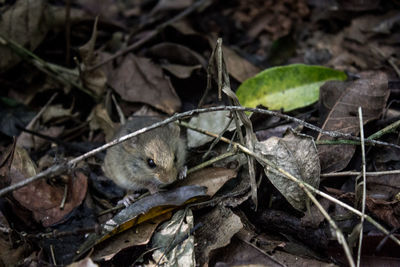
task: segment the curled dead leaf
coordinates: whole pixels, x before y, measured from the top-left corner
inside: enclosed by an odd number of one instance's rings
[[[308,136],[289,131],[289,132],[284,138],[272,137],[262,142],[258,142],[255,147],[255,151],[272,162],[272,163],[288,172],[295,177],[307,183],[316,188],[319,188],[320,176],[320,169],[319,160],[316,147],[312,138]],[[307,196],[303,190],[294,182],[288,179],[284,175],[271,170],[270,166],[265,166],[264,170],[268,178],[271,182],[282,194],[294,208],[302,212],[306,207]]]

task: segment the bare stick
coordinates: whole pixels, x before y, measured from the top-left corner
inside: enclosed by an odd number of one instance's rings
[[[366,199],[366,167],[365,152],[364,135],[363,122],[362,113],[362,109],[360,106],[358,109],[359,116],[360,132],[361,143],[362,161],[362,179],[363,177],[362,184],[362,202],[361,211],[363,215],[360,220],[360,226],[359,241],[357,259],[357,267],[361,266],[360,265],[361,257],[362,244],[363,236],[363,227],[365,211]],[[357,183],[356,184],[356,192],[359,192],[359,188],[360,184],[358,182],[359,179],[356,179]]]
[[[133,137],[156,128],[160,127],[169,123],[183,118],[190,117],[196,114],[208,112],[225,110],[236,111],[247,111],[276,116],[292,121],[296,122],[312,130],[318,131],[322,134],[328,135],[334,137],[343,137],[350,138],[357,141],[359,138],[351,135],[333,131],[329,131],[323,130],[311,124],[299,119],[273,111],[266,110],[255,108],[249,108],[238,106],[220,106],[218,107],[213,107],[200,109],[196,109],[182,113],[178,113],[162,121],[134,132],[112,141],[102,146],[92,150],[65,163],[53,166],[43,171],[36,175],[22,181],[0,190],[0,197],[12,191],[20,188],[40,179],[54,175],[56,175],[73,168],[75,164],[98,153]],[[393,145],[385,142],[379,142],[379,144],[392,146]],[[378,141],[373,140],[369,140],[369,142],[376,142],[378,145]]]
[[[335,203],[352,212],[360,217],[363,217],[369,222],[395,242],[396,244],[400,246],[400,241],[381,225],[370,216],[361,212],[353,207],[317,189],[305,182],[295,177],[286,171],[281,168],[276,166],[271,162],[238,143],[233,142],[241,151],[256,158],[260,161],[263,162],[269,166],[271,166],[271,170],[276,171],[283,175],[290,180],[294,181],[296,183],[302,188],[304,187],[312,192],[321,196]],[[187,124],[181,122],[181,126],[182,125],[198,132],[206,134],[210,136],[216,137],[219,135],[204,130],[200,130]],[[228,139],[222,136],[221,141],[226,142],[232,142]]]
[[[322,177],[334,177],[353,176],[357,176],[362,174],[361,172],[355,171],[346,171],[344,172],[330,173],[326,173],[319,175]],[[365,172],[366,176],[374,176],[391,175],[400,174],[400,170],[390,170],[392,171],[387,171],[369,172]]]

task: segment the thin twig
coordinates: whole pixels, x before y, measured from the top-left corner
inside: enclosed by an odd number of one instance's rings
[[[75,87],[84,92],[95,99],[99,98],[90,91],[90,90],[82,86],[77,82],[70,77],[66,77],[66,75],[73,76],[78,78],[76,74],[73,70],[54,64],[49,63],[39,57],[35,54],[12,40],[8,39],[5,35],[0,34],[0,44],[4,45],[11,49],[15,53],[23,59],[35,66],[36,68],[52,78],[57,81],[66,86],[70,86]]]
[[[204,168],[214,163],[229,157],[233,156],[237,154],[236,149],[233,150],[235,151],[231,151],[220,155],[216,157],[202,163],[192,168],[187,171],[187,174],[189,174]]]
[[[115,106],[120,119],[121,124],[124,125],[126,122],[126,120],[122,110],[117,101],[114,95],[115,94],[111,94],[112,100]]]
[[[160,266],[160,262],[176,245],[176,243],[174,247],[174,242],[176,239],[182,227],[184,221],[186,217],[187,213],[189,209],[187,206],[182,213],[182,217],[177,229],[174,234],[173,238],[172,238],[167,246],[163,248],[163,252],[161,256],[157,261],[156,266]],[[188,231],[189,229],[191,227],[188,227]]]
[[[60,209],[64,209],[66,201],[68,194],[68,184],[65,184],[64,187],[64,191],[62,200],[60,204]]]
[[[239,239],[249,245],[253,248],[255,249],[268,258],[272,261],[281,266],[286,267],[288,266],[280,262],[272,256],[267,253],[263,250],[258,247],[250,242],[244,239]]]
[[[377,139],[384,135],[385,134],[393,132],[400,126],[400,120],[399,120],[395,122],[394,122],[380,130],[375,133],[371,135],[367,138],[368,140]]]
[[[51,104],[54,100],[58,93],[54,93],[46,103],[41,109],[29,123],[26,127],[27,130],[33,130],[36,123],[47,109]],[[18,144],[18,140],[22,140],[22,137],[28,134],[27,133],[23,132],[18,136],[17,140],[17,144]]]
[[[315,188],[309,184],[295,177],[286,171],[281,168],[276,166],[273,163],[250,150],[246,147],[234,142],[237,147],[245,153],[252,156],[271,167],[271,169],[277,171],[282,174],[287,178],[292,181],[296,183],[301,187],[302,185],[306,188],[312,192],[321,196],[335,203],[352,212],[360,217],[363,217],[369,222],[373,225],[379,230],[385,234],[397,244],[400,246],[400,241],[381,225],[371,217],[367,215],[362,213],[358,210],[343,202]],[[219,136],[217,134],[208,132],[208,131],[201,130],[199,132],[215,137]],[[189,125],[183,124],[184,126],[196,131],[197,129]],[[226,142],[230,142],[230,140],[222,136],[221,141]]]
[[[332,131],[323,130],[311,124],[299,119],[273,111],[266,110],[255,108],[249,108],[238,106],[220,106],[218,107],[212,107],[200,109],[196,109],[181,113],[178,113],[160,122],[151,125],[114,140],[104,145],[92,150],[65,163],[53,166],[45,170],[34,176],[28,178],[22,181],[0,190],[0,197],[12,191],[25,186],[37,180],[54,175],[57,175],[65,171],[74,167],[79,162],[94,155],[115,145],[116,145],[136,136],[167,124],[177,120],[193,116],[193,115],[201,113],[225,110],[236,111],[248,111],[275,116],[296,122],[310,129],[332,137],[346,137],[357,141],[359,138],[348,134]],[[384,142],[379,142],[379,144],[391,146],[391,144]],[[378,141],[370,140],[367,142],[378,143]],[[246,147],[247,152],[249,151]]]
[[[357,171],[343,171],[345,172],[329,173],[325,173],[320,175],[320,177],[326,178],[327,177],[336,177],[351,176],[355,176],[362,175],[362,173]],[[390,170],[392,171],[387,171],[369,172],[365,172],[366,176],[374,176],[391,175],[400,174],[400,170]]]
[[[352,258],[351,253],[345,238],[342,232],[336,224],[312,194],[309,189],[304,186],[303,184],[296,182],[305,192],[311,200],[316,206],[328,221],[332,227],[335,231],[338,242],[342,245],[350,265],[351,266],[355,266],[354,262]],[[264,158],[238,143],[233,143],[240,149],[244,152],[256,158],[261,162],[263,162],[275,172],[279,172],[279,175],[284,174],[285,176],[289,175],[296,181],[301,181],[290,174],[284,170],[279,167],[275,166],[272,162]],[[196,130],[203,133],[217,137],[217,134],[202,130],[199,130],[186,123],[182,122],[181,121],[181,125],[190,128],[188,129]],[[229,139],[222,137],[220,141],[228,142]]]
[[[228,123],[223,130],[219,133],[219,137],[214,139],[210,146],[209,145],[208,151],[202,156],[202,160],[203,159],[207,158],[210,153],[214,147],[219,141],[220,139],[223,135],[228,129],[230,127],[232,120],[233,122],[233,117],[231,117]]]
[[[360,226],[359,241],[357,259],[357,267],[361,266],[360,265],[361,257],[362,244],[363,236],[363,227],[365,211],[366,199],[366,165],[365,154],[364,133],[363,124],[362,109],[360,106],[358,109],[359,116],[360,132],[361,143],[362,165],[362,198],[361,211],[363,215],[360,220]],[[360,185],[357,181],[356,188],[356,192],[360,191],[359,190]],[[358,181],[358,179],[355,180]]]

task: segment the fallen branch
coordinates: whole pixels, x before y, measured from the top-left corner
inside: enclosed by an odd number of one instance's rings
[[[358,137],[334,131],[327,131],[304,121],[278,112],[256,108],[249,108],[237,106],[220,106],[214,107],[200,109],[196,109],[181,113],[178,113],[164,120],[114,140],[102,146],[92,150],[65,163],[53,166],[43,171],[36,175],[26,179],[20,182],[7,187],[0,190],[0,197],[1,197],[10,192],[25,186],[35,181],[43,178],[61,174],[67,170],[72,169],[77,163],[98,153],[111,147],[141,134],[175,121],[189,117],[191,117],[196,114],[208,112],[228,110],[229,111],[246,111],[253,112],[275,116],[298,123],[310,129],[332,137],[340,137],[360,141]],[[379,145],[393,146],[400,149],[400,146],[384,142],[373,140],[364,140],[368,143]]]

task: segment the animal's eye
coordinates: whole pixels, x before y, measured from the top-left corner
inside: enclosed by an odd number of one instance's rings
[[[154,161],[153,159],[149,158],[148,157],[147,162],[148,166],[153,169],[154,168],[157,166]]]

